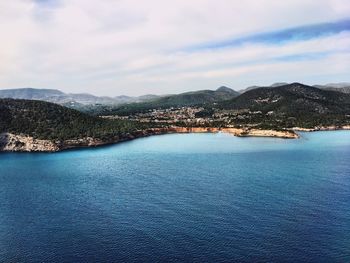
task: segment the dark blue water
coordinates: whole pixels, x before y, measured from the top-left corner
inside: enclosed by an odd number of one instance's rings
[[[289,140],[266,138],[239,138],[223,134],[200,134],[156,136],[98,149],[77,150],[51,154],[0,154],[0,262],[132,262],[136,261],[149,262],[185,261],[192,262],[267,262],[289,261],[294,262],[350,262],[350,131],[304,133],[301,140]]]

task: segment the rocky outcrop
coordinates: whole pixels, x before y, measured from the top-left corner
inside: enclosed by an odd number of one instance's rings
[[[53,142],[49,140],[43,140],[35,139],[32,137],[21,135],[17,135],[9,133],[1,133],[0,136],[0,150],[2,151],[25,152],[54,152],[59,150],[59,149],[58,145]]]

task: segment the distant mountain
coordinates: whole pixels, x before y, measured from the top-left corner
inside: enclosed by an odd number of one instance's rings
[[[239,90],[239,93],[243,93],[253,89],[259,88],[264,86],[260,86],[254,85],[255,86],[251,86],[244,89]],[[267,87],[276,87],[281,86],[289,84],[285,82],[277,82],[275,83],[274,83]]]
[[[270,87],[277,87],[282,86],[290,84],[286,82],[277,82],[272,84],[271,83]]]
[[[331,90],[340,92],[348,94],[350,94],[350,86],[346,87],[338,88],[328,87],[322,88],[326,90]]]
[[[220,92],[225,93],[239,95],[239,92],[237,92],[232,89],[225,86],[222,86],[216,89],[217,94],[218,93]]]
[[[341,82],[339,83],[330,83],[323,85],[323,86],[335,88],[339,88],[350,87],[350,83],[348,82]],[[322,86],[321,84],[320,86]]]
[[[259,88],[262,86],[258,86],[254,85],[255,86],[250,86],[244,89],[239,90],[238,92],[241,94],[246,92],[250,90],[257,89],[255,88]]]
[[[25,99],[40,100],[44,100],[48,99],[53,100],[60,100],[66,97],[66,94],[58,90],[52,89],[42,89],[26,88],[23,88],[19,89],[8,89],[0,90],[0,97],[3,98],[12,98]]]
[[[315,85],[313,86],[321,89],[328,90],[338,91],[344,93],[350,94],[350,83],[329,83],[331,84],[321,85]]]
[[[139,101],[139,102],[146,101],[154,100],[159,98],[162,97],[162,96],[150,94],[145,94],[147,95],[142,95],[138,97],[137,97]]]
[[[126,103],[138,102],[142,102],[151,100],[160,97],[156,95],[148,95],[137,97],[121,96],[113,97],[115,98],[104,96],[100,97],[85,93],[77,94],[70,94],[64,93],[58,90],[50,89],[21,88],[19,89],[10,89],[0,90],[0,98],[26,99],[31,100],[40,100],[65,105],[70,105],[68,104],[73,103],[84,105],[100,104],[109,105],[118,105]]]
[[[239,92],[224,86],[222,86],[215,90],[202,90],[190,92],[183,93],[174,95],[169,95],[154,99],[148,102],[138,103],[132,103],[127,105],[123,105],[118,108],[114,109],[109,109],[102,114],[117,114],[126,115],[132,113],[146,111],[151,109],[160,108],[180,107],[201,105],[215,103],[220,101],[227,100],[231,99],[239,95]]]

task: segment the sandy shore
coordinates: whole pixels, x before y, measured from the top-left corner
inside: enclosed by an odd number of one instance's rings
[[[226,128],[204,127],[169,127],[167,128],[159,128],[159,133],[215,133],[222,132],[232,134],[239,137],[277,137],[282,138],[295,139],[299,137],[298,134],[293,131],[287,131],[265,130],[255,129],[233,128]]]

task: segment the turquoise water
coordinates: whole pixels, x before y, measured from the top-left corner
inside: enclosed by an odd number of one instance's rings
[[[300,262],[350,262],[350,131],[303,133],[301,140],[288,140],[268,138],[239,138],[224,134],[183,134],[148,137],[112,146],[47,154],[22,154],[10,153],[0,154],[0,262],[167,262],[205,262],[260,261],[277,262],[281,261]]]

